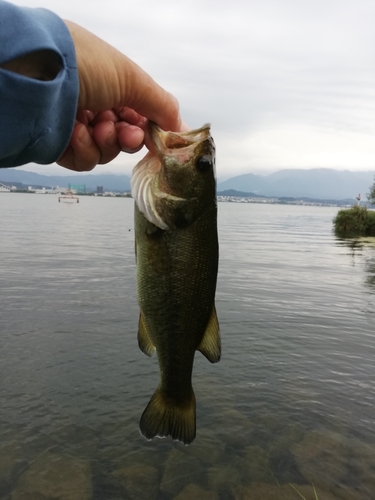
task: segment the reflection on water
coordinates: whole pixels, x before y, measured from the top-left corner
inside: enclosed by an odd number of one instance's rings
[[[2,387],[0,414],[0,499],[25,500],[213,499],[301,499],[290,483],[307,499],[314,499],[313,483],[320,499],[371,499],[375,490],[375,432],[374,417],[375,386],[374,339],[375,301],[375,249],[368,245],[339,240],[332,234],[332,219],[337,209],[329,208],[219,203],[220,267],[217,296],[217,307],[222,330],[223,360],[214,366],[197,353],[193,378],[197,402],[197,439],[188,447],[166,440],[145,441],[138,433],[138,421],[158,378],[157,359],[148,360],[138,349],[136,337],[138,310],[134,294],[133,213],[132,200],[82,198],[79,205],[58,204],[55,196],[3,194],[0,198],[2,225],[0,272],[1,327],[0,376]]]
[[[351,253],[353,261],[354,266],[356,262],[356,258],[358,258],[359,265],[362,265],[363,260],[365,264],[366,276],[365,283],[371,287],[375,287],[375,237],[361,237],[363,238],[342,239],[338,239],[340,245],[344,245],[351,249]]]
[[[366,279],[366,284],[375,289],[375,256],[366,259],[366,264],[365,262],[367,276]]]

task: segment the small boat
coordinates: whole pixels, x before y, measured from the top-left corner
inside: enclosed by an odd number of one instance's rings
[[[79,203],[79,198],[73,195],[72,191],[69,189],[67,189],[66,194],[58,197],[58,202],[62,201],[61,200],[65,202],[68,201],[72,201],[76,200],[77,203]]]

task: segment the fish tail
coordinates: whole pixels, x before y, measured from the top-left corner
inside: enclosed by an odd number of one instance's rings
[[[160,387],[155,392],[144,411],[140,420],[140,432],[146,439],[150,440],[157,436],[161,438],[169,436],[187,445],[191,443],[194,439],[196,434],[196,406],[194,393],[192,388],[190,396],[183,402],[176,401],[165,395]]]

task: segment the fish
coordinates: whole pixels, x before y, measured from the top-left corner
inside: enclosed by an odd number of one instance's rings
[[[131,191],[135,202],[134,213],[136,268],[136,291],[140,312],[138,328],[138,344],[141,351],[148,356],[157,353],[160,375],[160,382],[141,417],[139,427],[141,434],[147,439],[170,437],[187,445],[196,438],[196,404],[192,381],[192,375],[195,351],[199,351],[212,363],[219,362],[221,355],[221,342],[215,300],[219,255],[218,239],[215,164],[215,146],[208,123],[198,129],[180,133],[164,131],[154,123],[150,122],[148,132],[154,148],[134,167],[131,178]]]

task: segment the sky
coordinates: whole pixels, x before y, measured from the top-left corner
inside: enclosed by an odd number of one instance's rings
[[[375,1],[370,0],[191,0],[184,2],[165,0],[13,0],[19,5],[48,8],[62,17],[80,24],[119,49],[149,73],[157,82],[175,95],[179,101],[183,119],[192,128],[197,128],[210,121],[217,152],[217,176],[223,179],[250,172],[264,175],[285,168],[331,168],[343,170],[375,170]],[[109,164],[96,167],[93,173],[131,173],[132,167],[146,154],[144,149],[135,155],[121,154]],[[34,164],[22,168],[45,174],[71,174],[59,166],[38,166]]]

